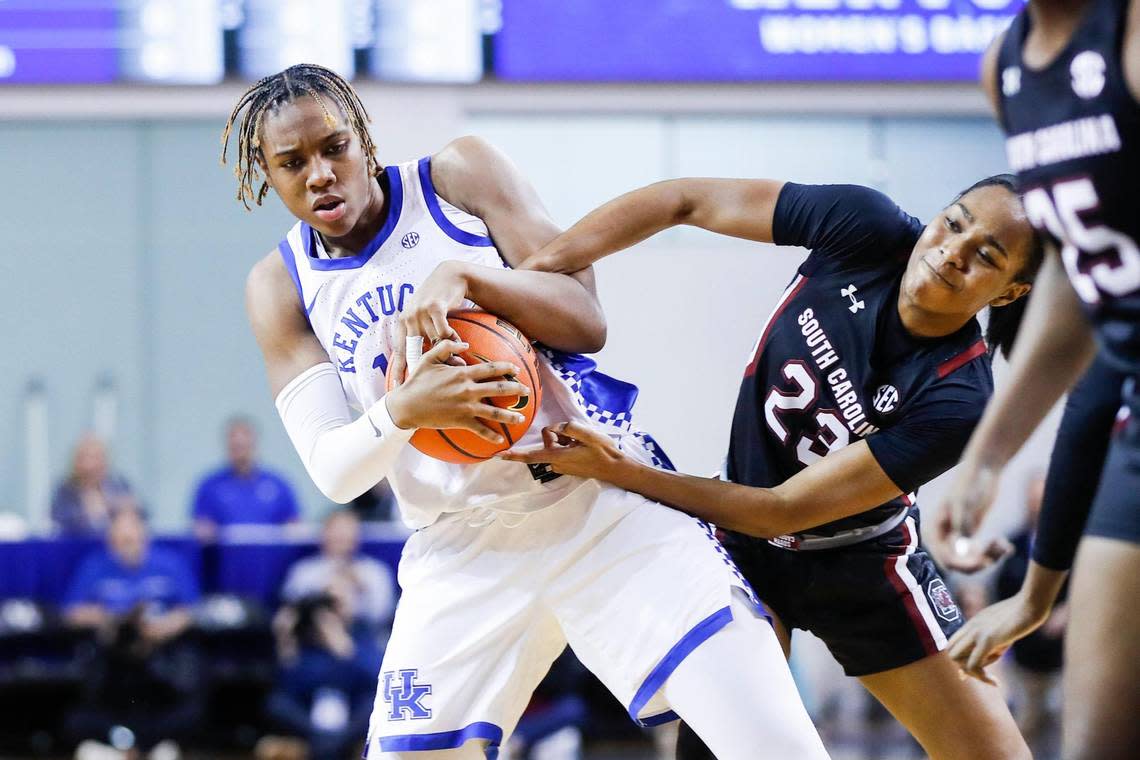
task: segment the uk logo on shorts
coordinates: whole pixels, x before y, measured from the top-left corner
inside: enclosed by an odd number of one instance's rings
[[[383,676],[383,694],[385,702],[389,705],[389,721],[429,719],[432,715],[431,709],[423,704],[423,700],[432,693],[432,685],[417,683],[418,669],[409,669],[396,671],[384,671]]]
[[[944,582],[941,578],[936,578],[927,585],[927,594],[937,615],[947,622],[954,622],[960,618],[960,612]]]

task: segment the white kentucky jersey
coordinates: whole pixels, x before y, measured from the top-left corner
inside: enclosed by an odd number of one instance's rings
[[[482,221],[447,203],[434,192],[429,157],[419,161],[386,167],[380,179],[389,199],[387,216],[376,236],[356,255],[329,259],[316,232],[304,222],[297,222],[279,247],[313,331],[336,367],[349,404],[362,412],[384,396],[386,371],[399,316],[409,299],[440,263],[451,260],[498,268],[505,267]],[[450,464],[428,457],[407,444],[398,457],[390,482],[408,526],[415,529],[432,524],[441,514],[472,509],[525,513],[548,507],[582,484],[582,479],[556,475],[546,468],[494,459],[475,464]],[[637,395],[637,387],[596,372],[593,360],[537,347],[543,391],[542,402],[526,435],[518,443],[519,447],[541,443],[542,426],[566,420],[591,421],[619,439],[623,449],[645,462],[672,467],[652,439],[631,426],[631,410]]]

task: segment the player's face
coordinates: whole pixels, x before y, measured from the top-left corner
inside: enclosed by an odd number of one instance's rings
[[[1002,186],[987,186],[973,190],[946,208],[928,224],[911,254],[903,280],[903,287],[913,303],[930,312],[941,314],[976,314],[988,305],[1002,306],[1027,293],[1030,285],[1014,281],[1026,264],[1032,251],[1033,233],[1019,199]]]
[[[290,212],[329,238],[340,238],[352,232],[379,193],[375,180],[369,173],[367,160],[358,137],[345,116],[334,102],[322,96],[324,107],[313,97],[303,96],[265,114],[261,128],[260,150],[267,179]]]

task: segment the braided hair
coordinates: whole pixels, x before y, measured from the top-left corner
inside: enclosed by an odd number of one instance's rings
[[[988,308],[987,323],[984,337],[990,354],[994,355],[1000,350],[1005,357],[1009,357],[1026,309],[1028,298],[1024,296],[1006,305]],[[1014,277],[1014,282],[1032,283],[1043,262],[1045,250],[1043,241],[1038,233],[1034,230],[1029,255],[1023,267]],[[998,174],[980,180],[956,195],[951,204],[956,202],[975,189],[991,186],[1000,186],[1020,199],[1020,187],[1016,176],[1011,174]]]
[[[237,199],[249,210],[249,200],[260,206],[270,186],[259,170],[263,157],[260,144],[262,122],[265,114],[304,95],[310,96],[322,107],[328,125],[335,125],[336,117],[329,109],[321,96],[328,97],[345,115],[361,143],[371,176],[377,176],[381,170],[375,155],[375,147],[367,126],[371,120],[357,93],[343,77],[329,69],[315,64],[298,64],[260,80],[248,88],[239,99],[230,115],[221,137],[222,146],[221,163],[226,164],[230,137],[236,126],[237,138],[237,155],[234,173],[238,180]],[[254,188],[260,178],[261,183],[255,193]]]

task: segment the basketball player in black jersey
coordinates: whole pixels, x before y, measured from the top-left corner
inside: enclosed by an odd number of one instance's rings
[[[1055,402],[1100,350],[1101,364],[1077,391],[1068,411],[1084,418],[1100,417],[1123,396],[1123,415],[1101,470],[1081,459],[1078,467],[1060,455],[1072,448],[1063,425],[1051,469],[1092,489],[1101,474],[1095,499],[1053,500],[1044,504],[1038,542],[1057,543],[1056,530],[1067,530],[1070,544],[1085,529],[1073,568],[1064,677],[1063,758],[1135,758],[1140,739],[1140,660],[1135,651],[1140,638],[1140,423],[1136,379],[1140,364],[1140,202],[1135,185],[1140,172],[1140,11],[1139,0],[1033,0],[985,56],[982,79],[1005,133],[1010,162],[1023,183],[1027,213],[1053,249],[1046,257],[1007,385],[993,400],[968,447],[962,469],[947,500],[947,521],[960,535],[971,535],[991,504],[1002,469]],[[989,615],[956,643],[958,656],[975,676],[1013,640],[1041,624],[1068,569],[1063,555],[1060,568],[1034,562],[1019,600]],[[1104,424],[1092,422],[1095,437],[1087,446],[1103,446]]]
[[[937,569],[920,544],[914,490],[955,464],[993,388],[989,354],[975,315],[989,306],[991,344],[1008,345],[1042,253],[1007,174],[981,181],[957,197],[926,227],[881,193],[860,186],[807,186],[768,180],[686,179],[660,183],[626,194],[590,214],[523,265],[549,271],[573,271],[679,223],[747,239],[812,249],[763,329],[742,383],[732,427],[725,480],[700,478],[637,466],[607,439],[573,424],[548,429],[545,448],[503,455],[524,462],[548,462],[556,471],[601,478],[713,522],[728,532],[725,543],[747,579],[777,617],[777,632],[787,650],[791,628],[809,629],[823,640],[848,674],[859,678],[937,760],[1029,757],[1027,749],[997,689],[963,679],[943,649],[963,619]],[[710,757],[687,732],[682,743],[683,758]]]

